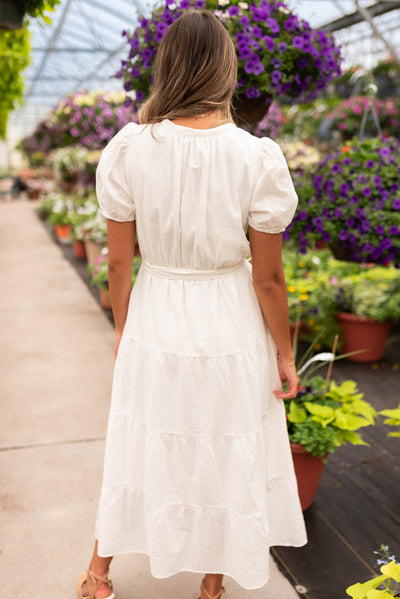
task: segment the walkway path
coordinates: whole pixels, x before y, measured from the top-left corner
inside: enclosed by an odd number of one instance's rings
[[[113,366],[113,328],[83,282],[52,240],[35,214],[34,204],[26,201],[0,202],[0,360],[1,368],[0,391],[0,564],[3,596],[18,599],[74,599],[76,582],[90,557],[96,507],[100,487],[105,433]],[[195,599],[201,580],[201,574],[182,573],[167,579],[154,579],[150,574],[147,556],[130,554],[116,557],[111,570],[118,599]],[[228,599],[297,599],[297,593],[271,562],[272,575],[268,585],[261,590],[245,592],[231,579],[225,578]]]

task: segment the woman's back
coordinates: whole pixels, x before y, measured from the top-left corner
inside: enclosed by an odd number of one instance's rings
[[[102,199],[105,216],[118,220],[128,220],[135,213],[138,237],[143,259],[150,264],[179,268],[200,269],[219,269],[237,264],[251,253],[245,232],[249,223],[257,230],[275,233],[283,230],[290,220],[296,200],[286,164],[278,146],[268,138],[259,139],[229,123],[209,129],[194,129],[178,125],[167,119],[152,126],[130,124],[118,134],[104,152],[98,174],[98,192]],[[114,178],[125,182],[125,189],[112,188]]]

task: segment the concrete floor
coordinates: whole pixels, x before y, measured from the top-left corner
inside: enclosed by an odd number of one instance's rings
[[[86,568],[91,554],[95,515],[101,480],[106,424],[113,369],[113,328],[83,282],[52,240],[36,215],[33,201],[2,201],[0,205],[0,365],[0,560],[2,594],[13,599],[71,599],[76,597],[75,586],[82,570]],[[162,596],[166,599],[196,599],[202,574],[181,573],[166,579],[155,579],[151,576],[147,557],[140,554],[128,554],[115,558],[110,572],[118,599],[151,599]],[[271,579],[264,588],[254,591],[245,591],[229,577],[224,578],[227,599],[295,599],[299,596],[271,561]]]

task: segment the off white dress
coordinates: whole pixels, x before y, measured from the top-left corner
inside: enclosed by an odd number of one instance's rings
[[[103,484],[97,514],[95,534],[101,557],[130,551],[148,554],[154,577],[167,577],[179,571],[224,573],[248,590],[263,586],[268,579],[269,547],[275,545],[301,546],[307,542],[286,429],[284,403],[273,395],[273,389],[280,388],[274,342],[267,329],[252,285],[249,246],[246,236],[247,226],[269,233],[282,232],[291,220],[298,202],[284,157],[276,144],[268,138],[258,139],[229,123],[206,131],[183,127],[166,120],[154,126],[126,125],[104,149],[97,172],[97,193],[103,214],[114,221],[135,221],[143,262],[131,295],[128,315],[116,361],[107,434]]]

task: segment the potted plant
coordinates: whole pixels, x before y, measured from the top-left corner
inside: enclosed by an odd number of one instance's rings
[[[59,196],[54,203],[52,209],[50,216],[49,214],[48,222],[53,226],[58,241],[62,244],[68,244],[72,243],[71,234],[72,227],[71,223],[71,219],[74,208],[73,200],[67,196]]]
[[[399,178],[400,142],[395,139],[386,139],[375,138],[362,141],[356,140],[332,155],[328,155],[315,169],[295,181],[300,201],[294,220],[283,235],[286,240],[291,239],[297,246],[303,254],[318,241],[322,240],[336,250],[336,257],[341,259],[345,258],[358,262],[391,263],[400,264],[400,205]]]
[[[100,296],[100,302],[103,308],[110,311],[112,309],[109,291],[108,278],[108,248],[104,248],[98,258],[97,258],[94,266],[88,267],[91,274],[91,283],[99,288]],[[141,257],[133,257],[131,276],[132,286],[134,285],[141,263]]]
[[[85,223],[95,217],[98,211],[98,203],[95,195],[89,195],[76,202],[76,207],[71,217],[72,230],[73,248],[74,254],[76,258],[83,259],[87,258],[85,243]]]
[[[357,583],[350,586],[346,589],[346,594],[355,599],[385,599],[399,597],[400,593],[400,564],[396,562],[394,555],[390,555],[388,545],[381,545],[380,550],[373,552],[378,555],[377,564],[381,566],[380,570],[382,574],[368,580],[363,583]],[[384,588],[378,590],[378,587]]]
[[[107,224],[106,220],[102,215],[98,208],[97,211],[93,217],[85,222],[83,226],[83,234],[87,258],[89,266],[94,266],[96,261],[102,250],[107,244]]]
[[[367,445],[358,432],[362,428],[374,424],[376,413],[375,409],[363,399],[363,394],[358,392],[356,381],[347,380],[338,385],[335,381],[330,379],[333,360],[338,359],[335,355],[336,341],[332,353],[317,354],[310,358],[315,340],[298,364],[298,373],[300,377],[299,390],[296,398],[285,403],[289,440],[290,440],[301,505],[303,510],[311,506],[326,461],[329,455],[342,445],[349,443],[356,445]],[[330,362],[326,378],[315,374],[317,368]]]
[[[361,269],[359,273],[350,275],[339,280],[336,287],[332,286],[337,314],[337,318],[342,330],[342,351],[347,352],[357,351],[357,353],[349,357],[350,360],[361,362],[374,362],[381,359],[383,355],[386,341],[392,322],[400,319],[400,280],[399,271],[393,267],[381,267],[371,265]]]
[[[256,0],[249,4],[241,1],[211,0],[168,0],[154,9],[149,18],[139,17],[139,25],[133,33],[123,32],[130,46],[127,58],[123,60],[117,76],[123,80],[125,90],[135,92],[134,103],[136,107],[149,96],[152,80],[153,59],[159,44],[169,26],[186,10],[193,8],[205,8],[214,12],[226,28],[235,44],[238,60],[237,92],[234,101],[238,122],[254,124],[260,121],[267,111],[272,100],[283,95],[291,102],[309,102],[318,95],[340,72],[341,54],[331,35],[314,29],[306,22],[301,20],[281,2],[277,3],[271,0]]]

